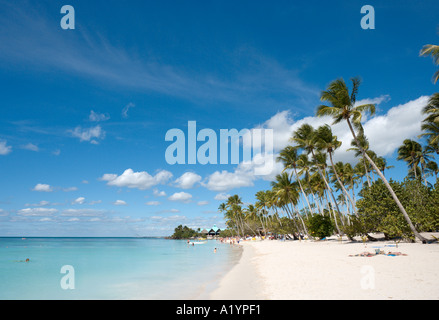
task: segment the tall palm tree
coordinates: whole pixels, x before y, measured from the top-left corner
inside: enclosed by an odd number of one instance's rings
[[[337,136],[333,135],[331,127],[328,125],[324,125],[319,127],[316,131],[315,136],[317,147],[320,150],[326,151],[329,156],[330,162],[335,176],[337,181],[345,194],[349,199],[354,210],[355,215],[357,215],[357,210],[356,212],[355,204],[352,199],[350,195],[347,191],[337,172],[336,168],[333,161],[333,154],[335,150],[339,148],[343,143],[337,139]]]
[[[275,179],[276,181],[271,182],[274,191],[279,202],[279,205],[283,206],[289,214],[292,220],[295,221],[294,217],[295,215],[300,219],[305,234],[309,236],[308,231],[304,222],[300,214],[289,207],[294,207],[297,203],[299,198],[299,194],[296,185],[290,180],[289,175],[285,172],[277,175]]]
[[[370,104],[356,105],[356,97],[360,83],[358,78],[351,79],[353,85],[350,93],[349,90],[343,79],[337,79],[330,83],[327,90],[322,92],[320,100],[329,102],[330,106],[324,105],[320,105],[317,110],[317,116],[333,116],[333,124],[334,124],[346,121],[353,137],[356,142],[356,146],[359,147],[363,155],[372,166],[386,186],[404,217],[415,237],[424,242],[427,240],[417,231],[412,222],[405,209],[398,198],[396,194],[381,171],[368,155],[361,147],[354,128],[360,128],[362,116],[364,112],[375,113],[375,104]]]
[[[299,185],[300,189],[307,204],[310,214],[314,213],[313,212],[313,211],[310,204],[306,194],[303,188],[299,177],[297,172],[297,168],[299,159],[298,152],[297,148],[295,148],[291,146],[287,146],[287,147],[280,151],[278,158],[277,156],[277,161],[281,161],[284,165],[284,170],[288,169],[292,169],[293,170],[291,174],[294,172],[297,181]]]
[[[253,233],[256,237],[256,233],[252,226],[246,221],[255,222],[259,215],[258,216],[258,212],[256,208],[253,204],[249,204],[244,210],[244,222],[247,226]],[[256,231],[259,233],[259,232],[257,229]]]
[[[355,151],[355,157],[358,157],[363,154],[363,151],[368,153],[369,149],[369,142],[367,138],[364,134],[363,130],[360,130],[360,132],[357,136],[357,139],[352,139],[351,144],[351,148],[347,149],[347,151],[351,151],[351,150]],[[370,177],[369,175],[370,169],[370,165],[368,165],[366,158],[363,156],[362,159],[363,159],[363,163],[365,170],[365,175],[369,188],[371,185]],[[357,147],[357,143],[358,141],[358,145]]]
[[[265,191],[261,191],[263,190],[257,192],[255,196],[257,201],[256,200],[255,206],[259,211],[259,216],[264,232],[265,236],[267,233],[266,225],[262,220],[262,218],[266,219],[265,218],[268,213],[268,208],[270,205],[270,203],[272,195],[271,195],[269,190]]]
[[[317,148],[316,141],[316,134],[315,130],[310,124],[304,124],[296,130],[292,135],[290,139],[291,141],[296,143],[298,148],[303,149],[307,154],[311,154],[314,161],[314,164],[321,176],[331,197],[332,197],[334,203],[337,211],[341,218],[341,212],[332,190],[325,176],[325,174],[322,170],[320,165],[318,164],[316,154]],[[340,230],[337,231],[341,234]]]
[[[431,55],[433,59],[434,64],[439,65],[439,47],[438,45],[426,44],[428,45],[424,45],[420,52],[421,57],[422,56],[426,56]],[[436,83],[439,79],[439,70],[437,71],[436,71],[433,77],[433,82]]]
[[[226,205],[229,209],[229,214],[232,218],[236,225],[238,230],[238,233],[244,235],[243,215],[241,206],[242,202],[241,198],[237,195],[233,195],[228,198]]]

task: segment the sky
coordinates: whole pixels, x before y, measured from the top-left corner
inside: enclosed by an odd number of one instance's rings
[[[245,203],[254,202],[255,192],[270,188],[270,180],[283,169],[276,163],[269,175],[254,175],[255,163],[200,164],[171,164],[166,159],[166,150],[174,143],[164,138],[170,129],[180,130],[189,144],[189,121],[195,121],[197,133],[204,128],[220,136],[221,129],[272,129],[274,155],[287,145],[292,132],[305,122],[316,127],[325,123],[331,124],[331,119],[314,117],[321,93],[333,79],[344,78],[350,85],[350,78],[358,76],[362,79],[357,103],[376,103],[377,113],[362,120],[372,149],[395,166],[387,173],[394,179],[403,179],[407,172],[406,164],[396,160],[395,152],[405,138],[418,140],[422,116],[420,112],[431,94],[439,90],[431,79],[437,68],[429,57],[420,57],[419,52],[424,44],[439,44],[438,1],[432,0],[418,2],[402,0],[374,1],[136,1],[0,1],[0,236],[168,236],[179,223],[195,228],[224,227],[224,220],[217,207],[230,195],[239,194]],[[336,160],[356,162],[351,152],[346,152],[351,139],[346,125],[340,123],[332,129],[343,143],[335,155]],[[374,6],[375,29],[363,29],[360,23],[365,14],[360,11],[364,5]],[[67,13],[60,13],[64,4],[74,7],[74,29],[63,29],[60,22]]]

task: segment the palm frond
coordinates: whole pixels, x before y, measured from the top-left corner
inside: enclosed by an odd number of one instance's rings
[[[364,112],[368,112],[372,115],[375,114],[376,109],[375,104],[362,104],[364,105],[357,106],[354,108],[358,111],[362,113]]]
[[[420,52],[420,56],[426,56],[431,55],[433,59],[434,64],[438,65],[439,63],[439,47],[438,45],[426,44],[428,45],[424,45]]]
[[[356,96],[358,92],[359,84],[360,86],[361,81],[358,76],[353,78],[351,78],[351,79],[353,86],[351,92],[350,100],[352,105],[355,104],[356,100]]]

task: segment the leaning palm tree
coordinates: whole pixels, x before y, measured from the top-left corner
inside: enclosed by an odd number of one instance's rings
[[[258,217],[259,216],[264,232],[265,236],[267,234],[267,230],[265,225],[262,219],[263,217],[265,220],[267,213],[268,215],[268,207],[270,206],[271,196],[270,192],[268,190],[266,191],[262,191],[262,190],[257,192],[255,196],[257,201],[256,200],[255,206],[259,213]]]
[[[348,197],[353,208],[355,214],[357,217],[357,212],[355,207],[355,203],[346,189],[338,174],[335,166],[333,160],[333,152],[341,146],[342,142],[337,139],[337,136],[333,135],[331,127],[328,125],[324,125],[319,127],[316,131],[315,140],[316,138],[317,149],[325,151],[329,155],[330,163],[337,181],[345,195]]]
[[[278,174],[275,179],[271,184],[280,205],[284,207],[286,211],[290,216],[295,224],[295,220],[294,216],[296,215],[300,220],[305,234],[309,236],[308,231],[304,222],[300,214],[292,209],[298,204],[299,194],[297,189],[297,185],[291,181],[288,174],[285,171],[284,173]]]
[[[431,55],[433,59],[434,64],[439,65],[439,45],[426,44],[428,45],[424,45],[420,52],[420,56],[426,56]],[[436,71],[433,77],[433,82],[436,83],[439,79],[439,70],[437,71]]]
[[[386,186],[408,224],[411,230],[416,237],[423,242],[427,241],[416,229],[413,224],[405,209],[387,180],[380,170],[361,146],[354,128],[361,128],[361,121],[363,113],[368,112],[371,114],[375,113],[375,104],[370,104],[356,105],[356,98],[360,82],[358,78],[351,79],[353,85],[350,93],[344,79],[338,79],[330,83],[327,90],[322,92],[320,100],[329,102],[329,106],[325,105],[320,105],[317,110],[317,116],[333,116],[333,124],[334,124],[346,121],[353,137],[356,142],[356,146],[359,148],[363,155],[372,166]]]
[[[341,212],[332,190],[325,176],[325,174],[318,162],[316,154],[317,148],[317,142],[315,129],[311,125],[307,124],[304,124],[296,130],[292,135],[290,141],[297,143],[297,147],[303,149],[307,154],[311,154],[314,161],[314,164],[324,181],[329,194],[332,198],[338,213],[341,219]]]
[[[308,207],[310,214],[314,213],[313,212],[313,211],[310,204],[306,194],[303,188],[299,177],[297,172],[297,168],[299,159],[298,151],[296,147],[288,146],[281,150],[277,159],[277,161],[281,161],[283,163],[284,167],[284,171],[288,169],[292,169],[293,170],[291,174],[292,176],[293,172],[294,172],[296,180],[298,183],[301,191]]]
[[[360,132],[357,136],[357,139],[352,139],[351,144],[351,148],[347,149],[347,151],[351,151],[351,150],[355,151],[355,157],[360,157],[358,156],[363,155],[363,151],[365,152],[369,151],[369,142],[367,138],[364,134],[363,130],[360,130]],[[365,170],[365,174],[367,182],[369,187],[371,186],[371,183],[369,175],[369,171],[370,165],[367,164],[367,161],[365,157],[362,157]],[[358,141],[359,145],[357,147],[357,143]]]

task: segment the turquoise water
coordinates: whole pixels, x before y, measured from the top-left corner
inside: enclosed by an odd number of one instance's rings
[[[202,299],[207,298],[208,291],[214,288],[217,281],[240,259],[241,249],[212,240],[202,245],[189,246],[184,240],[174,240],[150,238],[0,238],[0,299],[151,299]],[[74,289],[63,289],[61,283],[67,283],[66,278],[72,279],[69,284],[74,284]],[[61,268],[66,265],[73,267],[73,272],[61,273]],[[214,247],[218,248],[215,254]],[[28,258],[30,262],[24,262]]]

